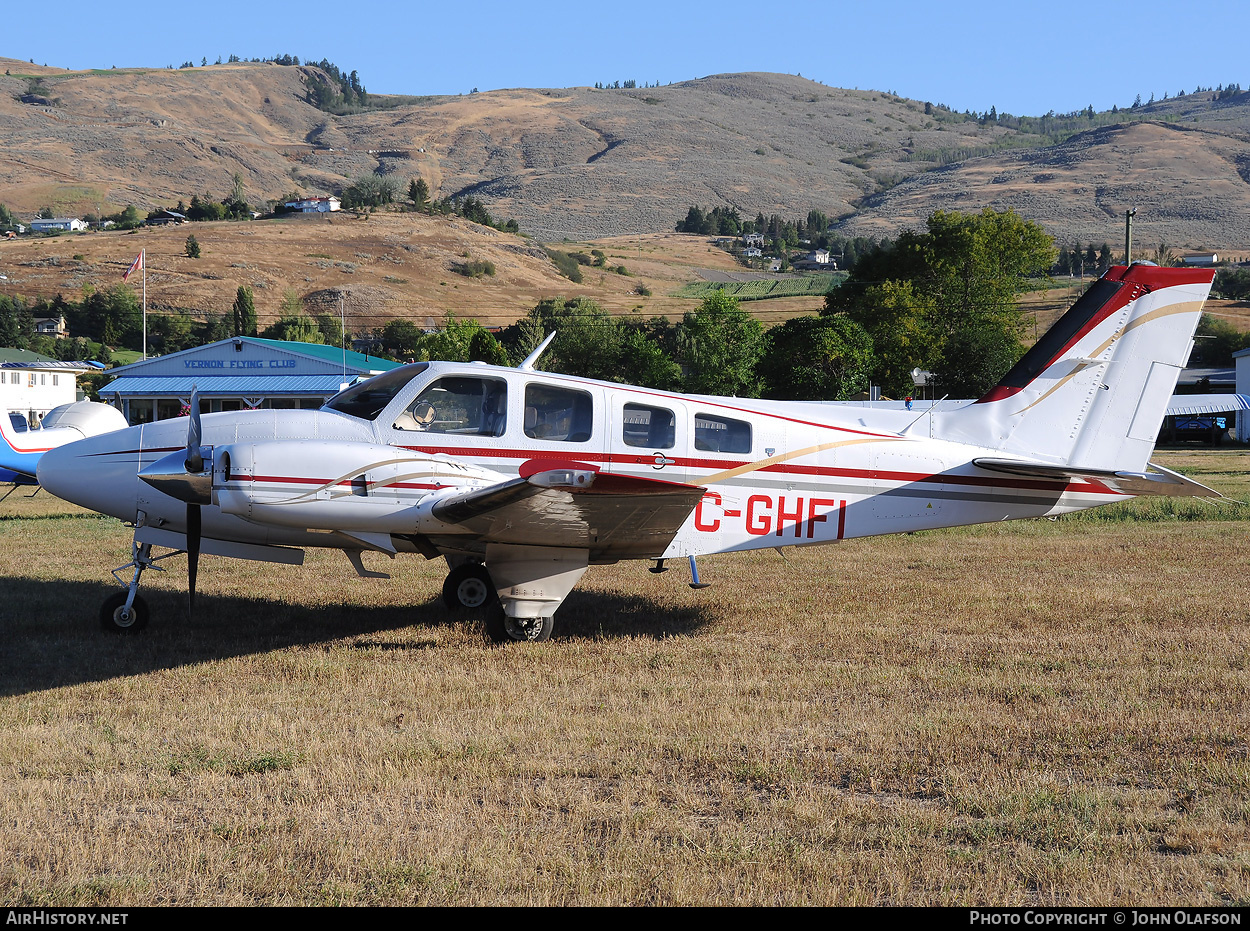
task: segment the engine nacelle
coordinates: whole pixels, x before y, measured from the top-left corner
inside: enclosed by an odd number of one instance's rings
[[[428,513],[429,500],[457,491],[496,483],[505,476],[448,459],[385,445],[327,440],[274,440],[216,446],[213,457],[213,502],[224,512],[260,522],[296,528],[375,533],[415,533],[421,513]]]

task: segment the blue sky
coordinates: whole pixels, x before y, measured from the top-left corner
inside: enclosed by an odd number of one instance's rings
[[[624,80],[670,83],[722,72],[763,71],[797,73],[832,86],[886,90],[964,110],[996,109],[1020,115],[1130,105],[1135,98],[1234,82],[1250,87],[1245,1],[1215,0],[1189,6],[1148,0],[1075,4],[968,0],[926,3],[891,0],[855,3],[677,2],[583,0],[579,2],[369,3],[176,2],[111,4],[70,0],[53,5],[7,4],[0,39],[0,55],[70,68],[178,65],[187,60],[265,57],[283,53],[330,60],[348,71],[355,69],[370,92],[449,95],[505,87],[563,87]]]

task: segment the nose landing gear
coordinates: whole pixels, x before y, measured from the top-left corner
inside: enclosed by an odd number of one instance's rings
[[[155,563],[173,556],[181,555],[186,551],[179,550],[153,558],[151,554],[151,544],[134,541],[132,545],[132,561],[111,571],[112,575],[124,590],[107,597],[101,606],[100,621],[103,630],[113,633],[137,633],[146,627],[150,615],[145,601],[138,593],[139,581],[144,570],[166,571]],[[133,574],[129,582],[125,581],[121,573],[133,569]]]

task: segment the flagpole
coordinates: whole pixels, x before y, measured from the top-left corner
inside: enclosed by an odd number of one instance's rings
[[[142,285],[142,293],[143,319],[142,323],[143,331],[143,359],[146,360],[146,258],[145,254],[146,250],[142,248],[140,257],[143,274]]]

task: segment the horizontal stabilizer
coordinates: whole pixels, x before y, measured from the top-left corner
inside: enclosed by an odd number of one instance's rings
[[[1087,469],[1018,460],[987,458],[973,459],[973,464],[987,470],[1039,478],[1096,482],[1118,493],[1135,496],[1223,497],[1219,492],[1177,473],[1152,463],[1147,466],[1154,471],[1144,472],[1109,471]]]

